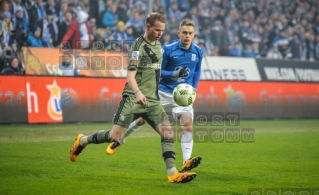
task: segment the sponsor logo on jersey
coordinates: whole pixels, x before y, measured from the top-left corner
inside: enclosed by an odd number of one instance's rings
[[[196,54],[192,54],[191,60],[194,61],[196,60]]]
[[[147,63],[146,68],[158,69],[161,69],[161,64],[159,63],[156,63],[152,64],[148,64]]]

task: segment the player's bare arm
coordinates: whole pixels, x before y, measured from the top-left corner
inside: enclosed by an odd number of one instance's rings
[[[134,93],[135,94],[137,103],[141,104],[142,105],[148,104],[147,103],[146,97],[143,94],[138,87],[135,77],[137,71],[133,70],[128,70],[127,73],[127,82]]]

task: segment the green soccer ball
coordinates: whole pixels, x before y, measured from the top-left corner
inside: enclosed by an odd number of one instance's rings
[[[173,98],[176,104],[177,104],[184,107],[189,106],[193,104],[196,98],[196,91],[191,85],[184,83],[182,83],[175,87],[173,91]]]

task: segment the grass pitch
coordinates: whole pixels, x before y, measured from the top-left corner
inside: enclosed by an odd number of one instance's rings
[[[105,155],[106,144],[90,145],[84,150],[75,163],[70,161],[68,154],[75,137],[79,133],[89,134],[102,129],[109,129],[112,125],[99,123],[91,124],[59,124],[37,125],[0,125],[0,195],[7,195],[19,194],[23,195],[48,194],[66,195],[97,194],[210,194],[247,194],[250,188],[257,188],[265,190],[267,188],[319,189],[319,120],[268,120],[264,121],[241,121],[241,128],[255,128],[255,143],[194,143],[193,155],[201,155],[203,159],[202,164],[197,168],[193,170],[197,172],[197,178],[189,184],[172,184],[167,182],[164,162],[161,156],[160,140],[158,135],[146,125],[133,134],[121,148],[114,154],[110,156]],[[182,160],[180,144],[176,142],[175,147],[177,154],[177,165],[181,168]]]

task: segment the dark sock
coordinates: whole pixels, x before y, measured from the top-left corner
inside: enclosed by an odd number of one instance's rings
[[[164,159],[166,165],[166,169],[168,170],[176,167],[175,162],[175,155],[174,142],[174,138],[171,138],[165,137],[161,139],[162,153],[162,155]]]
[[[110,130],[102,130],[98,132],[88,136],[88,143],[100,144],[101,143],[111,142],[111,140],[109,136]]]

